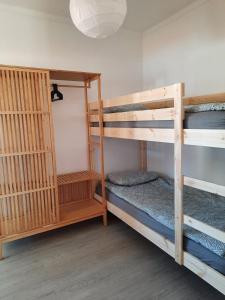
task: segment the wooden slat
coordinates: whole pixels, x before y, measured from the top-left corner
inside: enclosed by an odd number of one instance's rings
[[[16,152],[8,153],[0,154],[0,158],[6,157],[17,156],[25,156],[38,154],[51,153],[52,151],[50,148],[49,150],[37,151],[32,151],[20,152]]]
[[[176,85],[172,85],[166,87],[140,92],[135,93],[123,96],[108,100],[104,100],[103,103],[103,108],[106,108],[120,106],[125,105],[146,103],[153,102],[159,102],[163,100],[170,100],[174,98],[175,94]],[[98,109],[98,104],[97,102],[93,102],[89,104],[89,109],[94,110]]]
[[[209,225],[191,217],[186,215],[184,215],[184,224],[185,224],[207,235],[222,242],[223,243],[225,243],[225,232],[224,232]]]
[[[140,121],[161,120],[173,120],[174,118],[175,113],[174,112],[174,108],[167,108],[165,109],[148,110],[138,111],[133,111],[117,113],[107,113],[103,115],[104,122],[114,122],[133,121]],[[90,122],[98,122],[99,120],[98,115],[91,115],[89,119],[90,119]]]
[[[113,138],[130,139],[136,140],[151,141],[159,142],[174,143],[174,130],[172,129],[166,129],[144,128],[104,128],[104,136]],[[91,135],[95,136],[99,136],[99,128],[97,127],[91,127]]]
[[[104,163],[105,165],[104,158],[104,133],[103,114],[103,106],[101,90],[101,77],[99,76],[97,81],[98,89],[98,102],[99,122],[99,129],[100,145],[99,149],[100,158],[100,162],[101,182],[101,187],[103,203],[104,211],[105,211],[103,217],[103,222],[106,227],[107,223],[107,218],[106,203],[107,205],[106,198],[105,184],[105,180]]]
[[[39,111],[0,111],[0,115],[29,115],[44,114],[49,114],[49,112]]]
[[[184,144],[189,145],[204,146],[208,147],[221,148],[225,148],[225,130],[212,129],[184,129]]]
[[[35,108],[35,98],[32,92],[31,88],[31,84],[32,78],[30,73],[27,73],[27,82],[26,86],[28,93],[29,104],[29,108],[31,111],[36,109]],[[36,143],[35,128],[34,123],[34,119],[32,114],[29,114],[28,117],[30,121],[30,131],[32,147],[30,149],[35,150],[37,146]],[[29,214],[29,223],[32,229],[33,228],[35,227],[35,216],[34,203],[34,199],[33,194],[32,196],[29,202],[28,201],[30,213]],[[34,161],[34,156],[32,155],[33,156],[29,156],[29,160],[31,172],[30,173],[31,188],[34,189],[36,188],[35,168]]]
[[[2,199],[10,197],[22,195],[29,194],[41,191],[43,191],[53,188],[51,187],[41,187],[43,188],[38,188],[24,191],[12,193],[13,194],[1,195],[0,194],[0,199]]]
[[[183,97],[183,102],[184,106],[191,105],[201,104],[208,103],[224,103],[225,101],[225,93],[221,93],[219,94],[213,94],[201,96],[185,97]],[[145,104],[145,108],[148,109],[152,109],[169,108],[174,106],[173,100],[168,100],[170,101],[160,101],[158,104],[157,102],[153,103],[149,103]]]
[[[223,186],[208,182],[192,178],[188,177],[184,177],[184,184],[191,187],[198,189],[215,194],[225,197],[225,186]]]
[[[49,176],[50,182],[52,186],[55,186],[55,188],[52,187],[50,196],[52,200],[52,214],[54,218],[53,222],[59,222],[59,217],[60,219],[59,212],[58,189],[57,182],[56,158],[55,148],[55,139],[54,128],[52,111],[51,100],[50,79],[50,74],[46,72],[45,77],[45,82],[43,87],[45,96],[47,101],[47,107],[49,112],[51,112],[47,117],[47,122],[48,120],[50,126],[50,130],[49,135],[51,148],[52,150],[52,154],[48,162],[49,167],[50,169],[47,176]]]

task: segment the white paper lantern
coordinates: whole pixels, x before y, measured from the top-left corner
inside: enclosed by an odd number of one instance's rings
[[[105,38],[117,32],[123,23],[126,16],[127,10],[127,4],[126,0],[70,0],[70,11],[71,17],[76,27],[85,35],[89,37],[96,38]]]

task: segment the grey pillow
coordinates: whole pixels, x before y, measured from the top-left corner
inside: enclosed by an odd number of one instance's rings
[[[117,172],[108,174],[107,179],[109,181],[114,184],[124,186],[132,186],[145,183],[156,180],[159,176],[156,172],[144,171],[123,171],[121,172]]]

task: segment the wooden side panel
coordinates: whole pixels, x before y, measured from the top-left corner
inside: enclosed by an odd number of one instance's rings
[[[0,67],[0,72],[0,213],[1,235],[6,236],[31,230],[35,228],[56,222],[58,214],[57,203],[55,164],[51,109],[49,94],[49,75],[47,71],[38,71],[22,69]]]

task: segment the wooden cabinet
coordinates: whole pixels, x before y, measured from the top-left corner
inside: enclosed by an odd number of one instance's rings
[[[0,66],[0,260],[3,256],[2,248],[3,243],[64,226],[95,217],[102,216],[105,225],[107,220],[104,186],[103,133],[100,136],[100,149],[101,175],[94,172],[92,152],[93,145],[90,135],[88,90],[91,86],[91,81],[98,81],[98,97],[99,109],[96,113],[99,117],[99,124],[102,125],[101,88],[100,74],[70,71],[40,69],[17,67]],[[86,171],[59,176],[57,183],[54,137],[50,93],[51,80],[75,81],[76,85],[66,85],[65,87],[83,88],[84,92],[87,121],[88,155],[89,165]],[[94,199],[93,183],[100,179],[102,183],[102,198],[101,202]],[[83,85],[77,84],[82,81]]]
[[[56,223],[59,217],[57,194],[56,170],[55,163],[55,154],[53,134],[51,105],[49,94],[49,71],[0,67],[0,235],[6,237],[20,234],[44,226]]]

